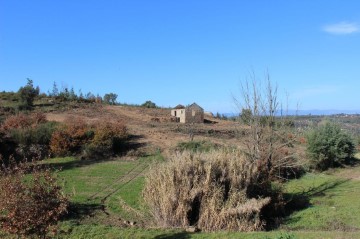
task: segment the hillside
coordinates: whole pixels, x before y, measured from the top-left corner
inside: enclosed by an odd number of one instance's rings
[[[232,145],[236,144],[235,135],[241,130],[241,126],[236,122],[218,119],[209,115],[205,115],[205,124],[199,124],[187,125],[179,123],[170,122],[170,109],[164,109],[158,108],[152,109],[139,107],[125,106],[96,106],[89,108],[80,108],[72,109],[60,112],[56,112],[46,113],[48,120],[61,122],[72,117],[80,117],[89,122],[93,122],[110,119],[124,121],[132,138],[132,142],[140,147],[139,150],[153,152],[158,149],[165,153],[170,149],[174,148],[179,142],[190,140],[190,134],[194,134],[194,140],[205,140],[222,145]]]
[[[241,123],[228,120],[222,120],[206,114],[204,124],[184,124],[171,122],[170,109],[164,109],[158,108],[152,109],[135,106],[115,106],[95,104],[79,104],[59,109],[38,107],[34,111],[42,110],[46,114],[47,120],[61,122],[78,118],[82,118],[88,123],[93,123],[111,120],[123,121],[127,127],[130,137],[129,148],[124,155],[99,159],[93,158],[84,159],[80,157],[63,157],[44,159],[41,163],[59,169],[58,175],[63,181],[63,187],[71,202],[68,216],[59,222],[59,229],[58,238],[240,238],[359,238],[360,218],[352,212],[360,210],[359,197],[360,168],[357,159],[353,165],[338,169],[329,170],[323,173],[309,172],[300,178],[288,181],[284,184],[285,196],[290,209],[279,225],[266,232],[243,233],[235,232],[197,233],[186,232],[182,229],[161,229],[154,225],[153,219],[145,205],[142,194],[145,183],[145,176],[155,162],[161,163],[171,155],[180,142],[188,142],[193,134],[195,141],[202,141],[225,146],[240,146],[239,142],[245,138],[248,129]],[[299,125],[312,125],[317,119],[300,117],[295,123]],[[299,141],[295,147],[299,158],[304,158],[304,144]],[[356,126],[358,122],[355,118],[353,122],[347,122],[349,127]],[[0,237],[8,237],[0,232]],[[350,119],[337,118],[337,121]]]

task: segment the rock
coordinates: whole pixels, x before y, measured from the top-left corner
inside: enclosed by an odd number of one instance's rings
[[[198,228],[194,226],[189,226],[191,227],[186,228],[186,232],[193,233],[197,232],[200,230]]]

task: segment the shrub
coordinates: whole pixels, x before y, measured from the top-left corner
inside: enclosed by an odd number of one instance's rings
[[[141,105],[141,107],[150,108],[157,108],[156,104],[151,101],[147,101]]]
[[[2,129],[6,131],[14,129],[22,129],[36,126],[40,124],[45,123],[47,122],[45,114],[38,112],[39,113],[27,114],[19,113],[19,114],[11,116],[7,118],[6,118],[1,127]]]
[[[119,121],[107,121],[97,122],[92,125],[86,124],[84,120],[80,118],[76,118],[74,119],[69,119],[53,133],[50,143],[51,152],[59,156],[63,156],[73,154],[78,154],[83,150],[86,157],[95,156],[108,156],[114,153],[121,152],[123,149],[124,142],[127,138],[127,130],[124,124]]]
[[[176,150],[183,151],[188,150],[186,151],[199,152],[208,152],[211,150],[218,148],[219,146],[213,143],[206,141],[190,141],[186,142],[179,142],[176,148]]]
[[[51,152],[58,156],[62,156],[69,155],[73,153],[77,153],[81,150],[82,146],[89,142],[93,138],[93,133],[83,119],[79,118],[68,118],[64,123],[64,124],[57,128],[52,135],[50,142],[50,146]]]
[[[90,144],[91,149],[96,153],[104,156],[115,153],[123,151],[124,141],[128,138],[127,130],[126,126],[120,121],[104,121],[99,123],[94,126],[94,136]]]
[[[265,180],[259,180],[258,167],[237,150],[220,150],[207,153],[194,153],[185,152],[177,154],[167,162],[153,166],[146,178],[143,194],[145,201],[148,205],[156,223],[163,227],[182,227],[195,226],[204,231],[228,230],[243,231],[251,231],[263,229],[267,221],[262,216],[267,206],[271,206],[277,200],[271,200],[280,194],[268,196],[268,192],[272,191],[270,182]]]
[[[13,164],[6,168],[3,168],[0,172],[0,226],[2,230],[20,236],[28,236],[33,234],[44,237],[51,227],[56,224],[59,219],[67,210],[68,200],[62,192],[61,187],[57,185],[57,181],[49,169],[41,170],[36,166],[23,163]],[[29,176],[25,173],[31,171]]]
[[[315,168],[321,170],[325,170],[331,167],[335,167],[347,162],[347,160],[351,159],[354,154],[355,150],[355,146],[353,141],[351,137],[340,128],[337,124],[326,122],[325,124],[320,126],[316,129],[311,132],[307,135],[307,151],[310,157],[311,161],[311,165]]]
[[[42,113],[27,114],[20,114],[13,116],[8,117],[1,126],[1,130],[5,136],[3,139],[3,147],[0,147],[1,153],[3,153],[5,159],[8,159],[10,155],[14,155],[17,159],[32,158],[41,159],[48,155],[49,144],[51,137],[52,133],[54,132],[56,123],[54,122],[47,122],[45,115]]]
[[[24,145],[39,144],[48,146],[50,142],[52,134],[54,131],[56,126],[56,122],[46,122],[33,127],[23,128],[16,128],[11,130],[10,133],[11,137],[16,143]]]
[[[31,107],[36,96],[39,95],[39,87],[34,88],[33,86],[33,82],[31,79],[27,79],[27,81],[28,81],[26,86],[20,88],[18,92],[19,95],[21,99],[25,105],[25,107]]]

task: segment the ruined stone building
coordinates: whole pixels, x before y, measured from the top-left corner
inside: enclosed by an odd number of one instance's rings
[[[171,116],[176,117],[177,122],[184,123],[203,123],[204,121],[204,110],[200,106],[195,103],[192,104],[186,107],[182,105],[179,105],[175,107],[175,108],[171,110]]]

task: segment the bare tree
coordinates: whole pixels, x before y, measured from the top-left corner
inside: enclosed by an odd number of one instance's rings
[[[262,168],[261,173],[266,174],[269,178],[274,176],[282,178],[292,170],[293,171],[299,166],[292,148],[295,138],[291,136],[286,120],[286,116],[281,117],[276,115],[283,111],[281,103],[278,98],[278,86],[273,84],[270,79],[270,75],[267,71],[263,80],[257,79],[255,73],[251,72],[249,76],[241,86],[241,99],[233,97],[239,111],[246,115],[242,115],[243,121],[249,128],[249,134],[243,142],[245,146],[245,152],[249,159]]]

